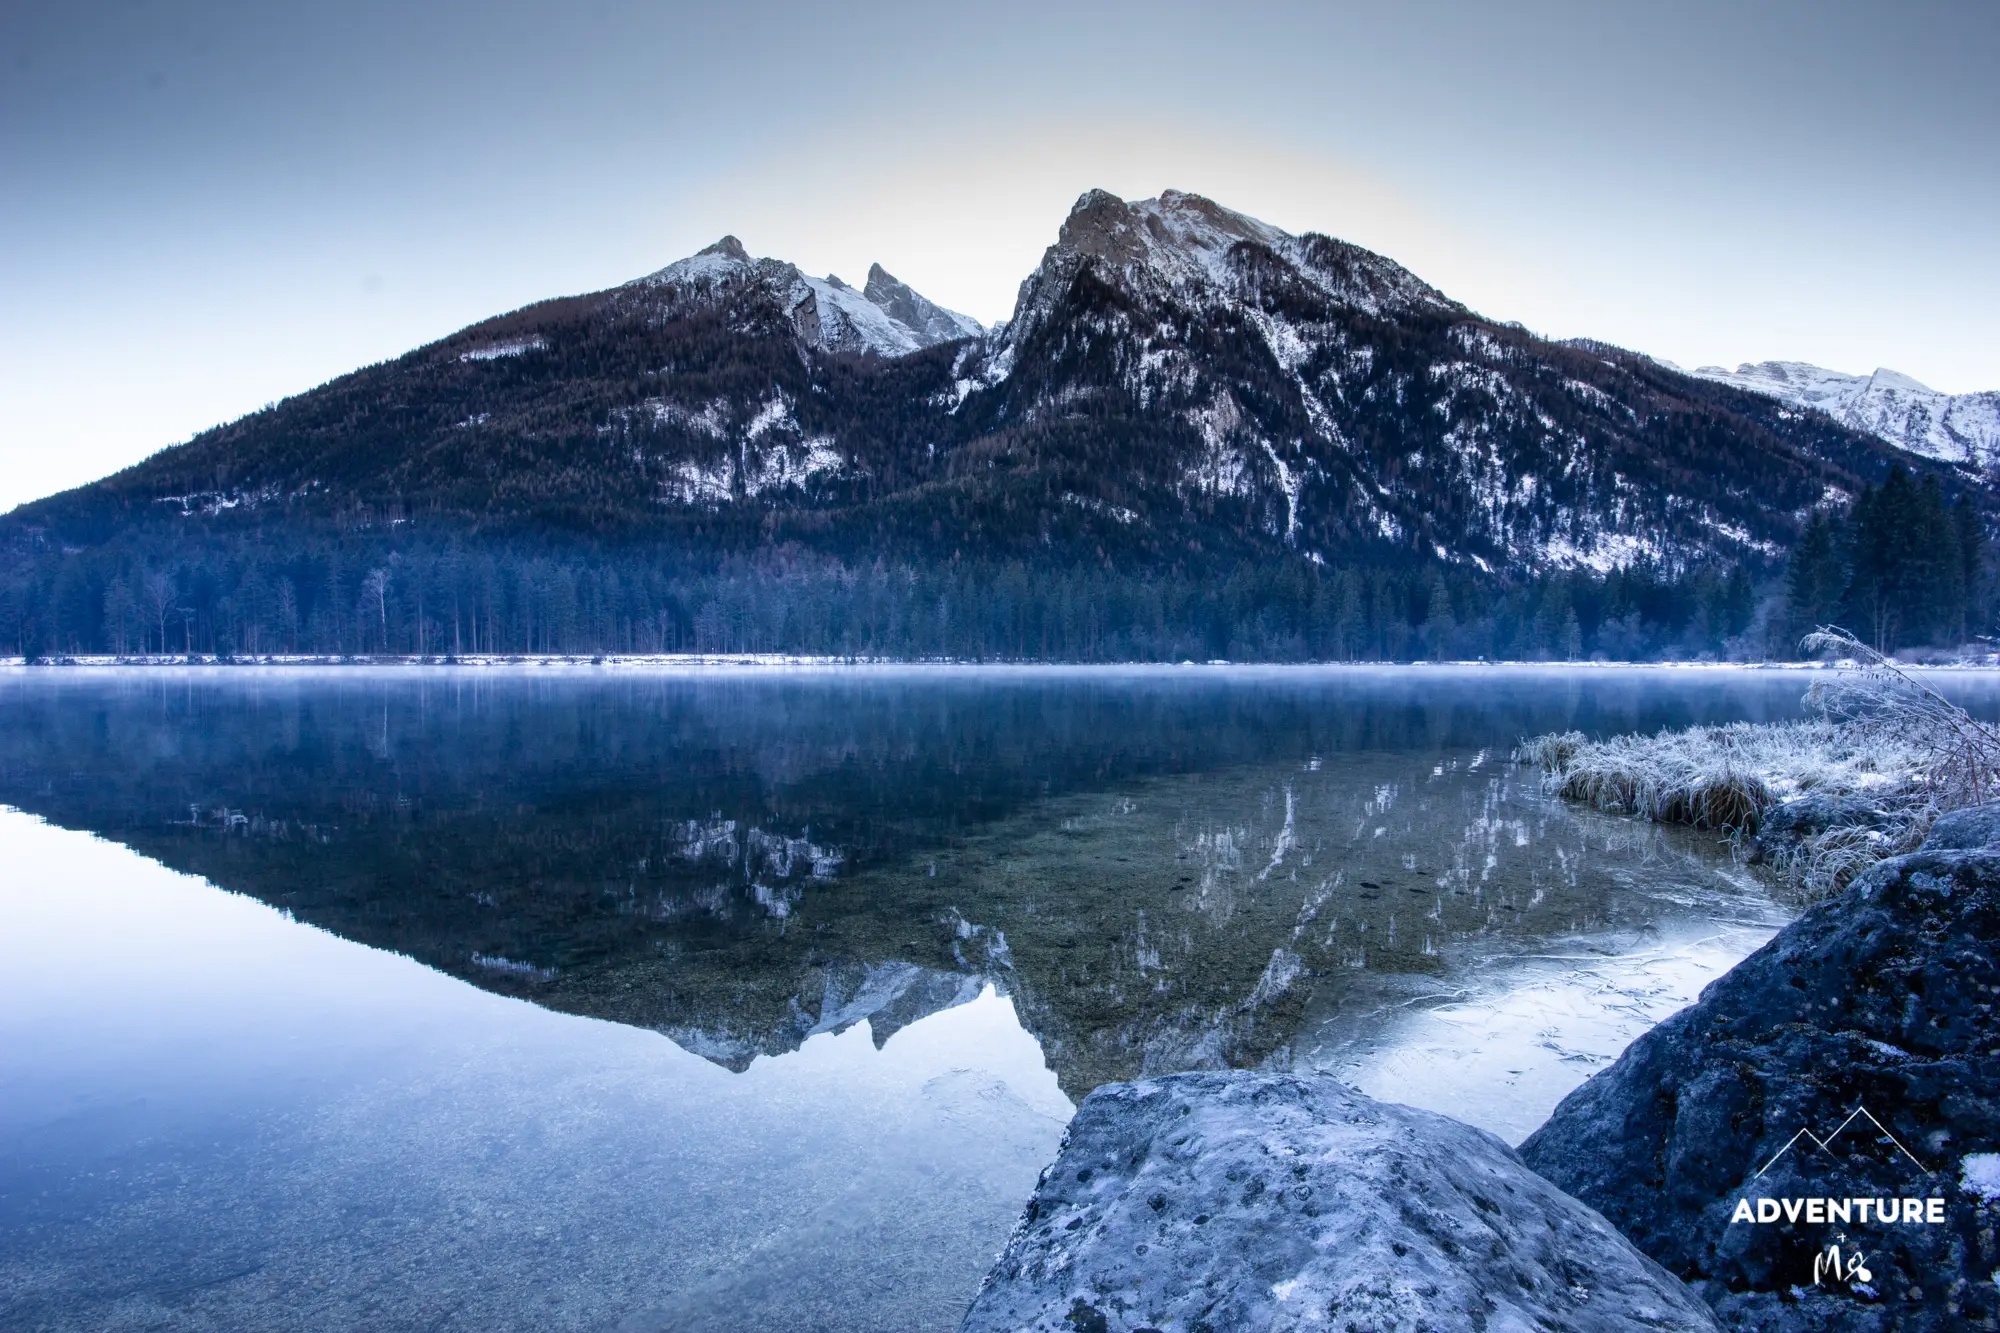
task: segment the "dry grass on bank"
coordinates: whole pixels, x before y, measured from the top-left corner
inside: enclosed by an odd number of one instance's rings
[[[1578,732],[1548,734],[1526,741],[1516,752],[1517,760],[1540,767],[1547,790],[1603,810],[1723,832],[1741,845],[1761,829],[1779,805],[1806,796],[1830,797],[1844,812],[1834,823],[1800,828],[1797,838],[1765,838],[1757,848],[1763,859],[1809,898],[1829,896],[1878,859],[1915,849],[1940,813],[2000,798],[2000,731],[1978,721],[1842,631],[1823,629],[1806,640],[1808,650],[1835,653],[1852,665],[1813,685],[1806,698],[1814,717],[1795,723],[1710,726],[1593,741]]]

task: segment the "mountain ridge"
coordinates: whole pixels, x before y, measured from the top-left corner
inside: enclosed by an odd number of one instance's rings
[[[712,296],[732,282],[762,284],[773,298],[784,303],[801,335],[811,344],[824,350],[898,357],[951,339],[977,336],[984,331],[976,321],[927,300],[874,263],[865,288],[857,290],[834,275],[814,279],[784,260],[753,258],[735,236],[728,235],[697,253],[624,285],[629,289],[663,288]]]
[[[211,518],[346,487],[349,499],[377,505],[417,492],[439,507],[491,519],[515,509],[520,492],[579,489],[564,473],[600,473],[571,504],[617,510],[614,524],[684,521],[726,506],[837,507],[966,482],[966,464],[1016,458],[1022,431],[1039,436],[1038,466],[1054,465],[1056,503],[1130,526],[1211,522],[1217,508],[1250,508],[1252,538],[1318,558],[1382,543],[1486,571],[1774,556],[1804,510],[1854,491],[1845,473],[1868,452],[1838,438],[1788,450],[1780,420],[1736,407],[1722,432],[1755,440],[1776,471],[1816,478],[1789,486],[1782,515],[1715,484],[1661,497],[1649,454],[1672,442],[1640,438],[1680,411],[1687,388],[1637,374],[1643,358],[1591,356],[1552,378],[1545,363],[1569,352],[1471,312],[1383,256],[1314,233],[1296,236],[1183,191],[1131,203],[1096,189],[1081,196],[1021,291],[1011,318],[989,330],[926,299],[875,265],[863,290],[749,253],[734,236],[607,292],[540,303],[479,323],[357,377],[404,377],[321,424],[310,407],[353,375],[213,431],[98,484]],[[1110,477],[1094,456],[1081,468],[1061,422],[1093,416],[1140,434]],[[1682,530],[1671,540],[1629,530],[1635,506]],[[1430,344],[1383,375],[1384,338]],[[339,466],[375,434],[373,477]],[[827,375],[814,356],[890,363]],[[914,401],[886,404],[869,392],[899,378]],[[956,343],[948,379],[920,355]],[[255,477],[257,485],[203,483],[202,474]],[[580,329],[587,343],[622,342],[564,357]],[[869,404],[835,403],[844,387]],[[1430,522],[1441,500],[1451,523]]]
[[[923,631],[942,646],[976,619],[975,651],[1064,652],[1226,656],[1236,641],[1289,655],[1410,652],[1421,625],[1490,625],[1493,646],[1527,634],[1541,651],[1589,651],[1600,622],[1649,616],[1661,634],[1712,647],[1744,627],[1748,593],[1714,591],[1771,573],[1806,522],[1905,465],[1951,489],[1964,478],[1824,416],[1595,342],[1553,342],[1471,311],[1386,257],[1314,232],[1296,236],[1183,191],[1131,202],[1094,190],[1079,198],[1003,322],[985,330],[872,266],[863,289],[749,253],[733,236],[626,284],[502,314],[208,432],[111,477],[0,516],[0,633],[11,615],[19,643],[167,642],[165,617],[137,617],[134,589],[174,569],[178,601],[215,642],[550,643],[835,645]],[[422,575],[392,575],[394,562],[452,565],[483,551],[518,573],[477,595],[518,609],[469,635],[458,589],[447,633]],[[580,602],[533,571],[549,560],[591,562],[600,597],[624,606],[592,632],[557,630]],[[400,631],[371,570],[408,588]],[[698,626],[727,587],[751,612]],[[273,610],[271,587],[291,588],[292,611]]]
[[[1917,456],[1964,467],[1990,478],[2000,474],[2000,389],[1953,395],[1932,389],[1909,376],[1882,367],[1867,375],[1851,375],[1792,360],[1741,364],[1734,370],[1706,365],[1690,372],[1696,376],[1762,393],[1794,405],[1820,410],[1843,424],[1877,436]]]

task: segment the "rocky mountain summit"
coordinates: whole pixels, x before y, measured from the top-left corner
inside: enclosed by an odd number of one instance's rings
[[[983,331],[978,322],[932,303],[876,264],[870,267],[866,286],[858,291],[835,276],[809,278],[788,262],[752,258],[735,236],[726,236],[714,244],[627,287],[659,300],[668,312],[684,313],[692,306],[721,303],[745,289],[755,291],[780,308],[806,346],[826,351],[897,357],[943,342],[977,336]]]
[[[1850,487],[1831,468],[1870,468],[1851,440],[1793,433],[1794,423],[1751,397],[1710,404],[1693,382],[1615,348],[1555,344],[1475,315],[1385,257],[1320,235],[1294,236],[1196,196],[1172,191],[1131,204],[1098,190],[1083,195],[1020,294],[1013,318],[955,360],[954,413],[1012,451],[1077,460],[1080,502],[1152,527],[1177,512],[1243,513],[1263,541],[1321,559],[1374,545],[1494,572],[1772,555],[1788,540],[1775,528]]]
[[[890,274],[878,263],[870,266],[863,292],[864,297],[909,330],[922,347],[980,334],[984,331],[977,321],[933,303]]]
[[[1842,424],[1878,436],[1915,455],[1949,463],[1989,476],[2000,470],[2000,390],[1953,395],[1934,390],[1907,376],[1883,368],[1866,375],[1846,374],[1799,362],[1769,361],[1741,364],[1732,371],[1720,366],[1703,366],[1694,375],[1770,396],[1793,405],[1820,410]]]

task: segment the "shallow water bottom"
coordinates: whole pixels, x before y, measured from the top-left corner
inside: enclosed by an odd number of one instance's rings
[[[1008,1000],[992,992],[907,1026],[877,1049],[865,1023],[732,1075],[652,1032],[559,1014],[477,990],[400,957],[343,941],[96,839],[0,811],[0,936],[7,956],[0,986],[0,1232],[0,1322],[10,1329],[644,1329],[953,1329],[1072,1111]]]

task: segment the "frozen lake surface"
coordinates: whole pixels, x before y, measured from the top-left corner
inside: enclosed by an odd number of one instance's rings
[[[1330,1068],[1372,1094],[1453,1113],[1518,1141],[1564,1093],[1777,929],[1789,911],[1710,839],[1563,808],[1505,759],[1521,735],[1572,725],[1593,733],[1794,714],[1805,682],[1792,673],[1511,670],[909,670],[466,674],[405,670],[12,672],[0,688],[0,1325],[10,1328],[952,1329],[1083,1094],[1109,1079],[1227,1065]],[[1948,688],[1990,715],[1992,680],[1967,676]]]

